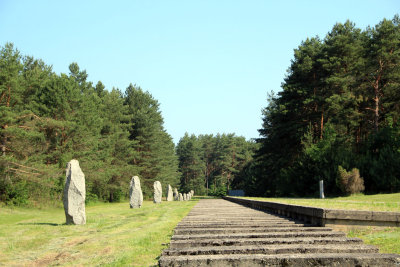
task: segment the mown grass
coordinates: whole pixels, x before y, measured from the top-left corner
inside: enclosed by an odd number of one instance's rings
[[[395,193],[393,194],[362,195],[362,194],[345,197],[325,198],[326,199],[312,198],[258,198],[246,197],[249,199],[263,200],[267,201],[306,206],[334,209],[355,210],[380,211],[385,211],[400,212],[400,193]]]
[[[197,201],[193,200],[182,202],[163,202],[159,204],[155,204],[150,201],[145,201],[141,209],[130,209],[128,202],[122,203],[109,204],[103,203],[93,204],[86,207],[87,225],[65,225],[65,216],[62,208],[35,209],[31,208],[11,208],[4,206],[0,207],[0,266],[52,266],[56,265],[67,266],[153,266],[157,264],[158,257],[169,242],[175,226],[191,209]]]
[[[376,245],[379,249],[381,253],[393,253],[400,254],[400,227],[392,227],[390,228],[379,229],[375,228],[367,228],[353,229],[346,231],[348,237],[357,237],[362,239],[367,244]]]
[[[330,198],[322,199],[278,198],[261,198],[245,197],[251,199],[262,200],[281,203],[299,205],[317,207],[331,209],[357,210],[378,211],[383,211],[400,212],[400,193],[394,193],[396,194],[356,195],[345,197]],[[369,227],[357,228],[353,227],[348,229],[345,231],[348,237],[357,237],[362,239],[367,244],[376,245],[382,253],[393,253],[400,254],[400,227],[380,228]]]

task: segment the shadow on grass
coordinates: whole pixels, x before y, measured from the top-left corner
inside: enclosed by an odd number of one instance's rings
[[[18,225],[44,225],[55,226],[59,226],[68,225],[65,223],[61,224],[53,223],[18,223]]]

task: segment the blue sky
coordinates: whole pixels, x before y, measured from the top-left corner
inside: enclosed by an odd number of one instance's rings
[[[235,133],[248,139],[258,137],[258,130],[261,126],[261,111],[267,104],[267,94],[272,91],[278,92],[293,55],[293,50],[306,38],[318,35],[322,38],[330,31],[336,22],[344,22],[349,19],[362,29],[375,25],[384,18],[391,18],[400,11],[400,0],[354,0],[318,1],[314,0],[292,1],[213,0],[207,1],[153,1],[149,0],[135,1],[84,1],[0,0],[0,46],[12,41],[23,54],[43,59],[57,73],[67,73],[70,62],[76,62],[89,73],[88,79],[96,84],[100,80],[110,89],[115,86],[123,91],[131,83],[136,84],[148,91],[159,101],[167,132],[178,142],[185,132],[199,134]]]

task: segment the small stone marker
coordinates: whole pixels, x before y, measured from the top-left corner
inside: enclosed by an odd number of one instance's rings
[[[179,201],[183,201],[183,197],[182,193],[179,193],[179,198],[178,196]]]
[[[177,188],[174,188],[173,194],[174,196],[174,200],[177,201],[179,200],[179,194],[177,190]]]
[[[130,208],[139,208],[142,206],[143,200],[143,194],[141,189],[140,180],[138,176],[133,176],[130,182],[130,189],[129,193],[130,197]]]
[[[84,174],[80,168],[78,160],[74,159],[67,163],[66,170],[66,180],[63,195],[63,201],[66,218],[66,224],[75,224],[77,225],[86,223],[85,206],[85,199],[86,195],[85,184],[85,178]]]
[[[169,201],[173,201],[173,193],[172,188],[169,184],[167,188],[167,193],[166,200]]]
[[[183,200],[186,201],[187,201],[187,193],[184,193],[183,196]]]
[[[320,180],[319,182],[320,194],[320,198],[322,199],[326,198],[324,196],[324,193],[323,180]]]
[[[161,203],[162,194],[162,190],[161,183],[159,181],[155,181],[153,187],[154,185],[154,197],[153,202],[156,203]]]
[[[192,196],[194,196],[194,190],[190,190]]]

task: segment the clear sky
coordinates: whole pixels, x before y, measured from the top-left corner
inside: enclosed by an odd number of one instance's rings
[[[88,79],[95,84],[100,80],[110,89],[117,87],[123,91],[131,83],[136,84],[148,91],[159,101],[167,132],[178,142],[185,132],[199,134],[235,133],[248,139],[258,137],[258,130],[261,126],[261,111],[267,104],[267,93],[279,90],[295,48],[308,37],[325,36],[336,22],[344,22],[349,19],[362,29],[375,25],[384,18],[391,19],[396,13],[400,13],[400,0],[334,0],[328,1],[316,0],[290,1],[220,0],[176,1],[162,0],[122,1],[114,0],[106,1],[0,0],[0,46],[11,41],[25,55],[30,55],[43,60],[57,73],[68,73],[69,64],[76,61],[89,75]]]

